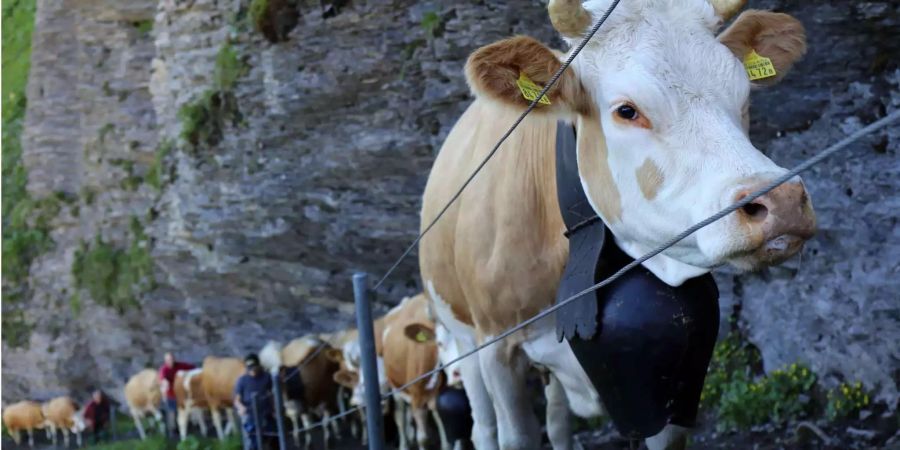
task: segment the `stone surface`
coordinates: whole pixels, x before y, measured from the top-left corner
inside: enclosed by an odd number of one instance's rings
[[[421,193],[435,152],[469,99],[461,67],[476,47],[513,34],[529,34],[559,47],[539,0],[499,0],[454,4],[426,1],[300,2],[300,21],[284,42],[272,44],[248,25],[239,0],[105,0],[38,1],[24,158],[29,170],[29,189],[35,197],[58,190],[80,195],[78,216],[68,208],[54,222],[55,249],[39,258],[31,268],[32,297],[26,314],[35,327],[27,349],[3,348],[3,401],[64,391],[82,394],[85,387],[98,384],[117,394],[125,378],[143,366],[158,364],[162,351],[172,349],[194,362],[208,354],[239,354],[257,348],[268,339],[285,339],[313,331],[330,331],[352,323],[350,276],[357,269],[380,276],[416,234]],[[900,299],[898,209],[900,131],[894,127],[815,168],[804,176],[818,210],[821,232],[798,259],[762,274],[739,275],[724,269],[718,273],[724,315],[737,314],[740,325],[761,349],[767,370],[798,360],[806,362],[829,384],[841,379],[861,380],[891,404],[896,404],[900,369]],[[823,4],[794,1],[763,1],[751,5],[794,13],[808,28],[811,51],[781,85],[754,93],[752,139],[781,165],[790,166],[900,104],[900,28],[897,2],[854,2],[846,0]],[[137,216],[151,238],[158,288],[142,296],[139,307],[120,314],[95,303],[82,293],[82,309],[77,317],[69,306],[74,290],[71,269],[75,248],[98,233],[118,246],[128,245],[128,223]],[[132,191],[121,187],[129,160],[137,177],[147,173],[160,142],[178,139],[182,124],[177,111],[212,87],[216,54],[228,41],[250,68],[233,89],[241,119],[227,126],[221,143],[192,153],[181,147],[169,158],[177,177],[159,193],[145,182]],[[416,257],[406,259],[379,295],[388,304],[418,289]],[[430,31],[421,25],[437,16],[439,24]],[[139,24],[149,20],[154,24],[148,33]],[[99,193],[88,204],[86,191]]]

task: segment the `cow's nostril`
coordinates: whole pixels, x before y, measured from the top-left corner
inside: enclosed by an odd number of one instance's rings
[[[761,222],[765,220],[768,214],[768,208],[764,205],[760,203],[752,203],[752,202],[743,206],[741,209],[753,222]]]

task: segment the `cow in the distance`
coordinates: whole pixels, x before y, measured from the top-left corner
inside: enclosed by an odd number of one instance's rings
[[[41,404],[33,401],[21,401],[8,406],[4,409],[2,417],[5,428],[17,445],[21,445],[22,431],[26,432],[28,436],[28,443],[29,447],[34,447],[34,442],[33,433],[35,429],[40,429],[45,427],[46,423]]]
[[[748,136],[750,89],[777,83],[805,51],[805,32],[799,21],[787,15],[763,11],[744,11],[724,32],[716,33],[743,5],[742,0],[623,0],[554,86],[419,244],[421,276],[440,322],[448,328],[464,353],[553,305],[568,254],[568,242],[557,196],[555,146],[558,119],[571,124],[576,130],[577,173],[591,207],[614,236],[614,244],[634,259],[786,173],[752,144]],[[599,397],[568,344],[557,341],[553,315],[459,363],[474,419],[473,441],[478,450],[539,448],[540,428],[522,376],[532,363],[550,370],[549,388],[548,433],[554,449],[570,449],[573,443],[567,426],[549,426],[567,414],[566,407],[581,417],[600,415]],[[450,132],[435,161],[423,197],[421,230],[426,228],[529,104],[524,86],[545,86],[566,57],[531,38],[519,36],[483,47],[470,55],[464,72],[476,98]],[[675,287],[724,263],[749,271],[779,263],[796,254],[815,232],[815,214],[804,184],[797,177],[642,264],[663,282]],[[548,7],[552,24],[572,44],[580,41],[611,4],[612,0],[550,0]],[[670,424],[645,442],[651,450],[686,446],[687,428]],[[752,82],[742,60],[768,58],[766,73],[755,72]]]
[[[233,407],[234,397],[234,390],[237,379],[246,371],[243,361],[237,358],[208,356],[203,360],[202,369],[202,390],[212,417],[217,436],[220,440],[224,440],[226,432],[236,428],[237,421]],[[223,429],[221,408],[226,410],[228,417],[228,427]]]
[[[339,386],[333,379],[340,365],[328,357],[328,350],[332,349],[329,343],[315,336],[307,336],[290,341],[284,348],[277,343],[270,341],[260,352],[261,363],[270,372],[277,371],[284,403],[285,414],[292,422],[292,434],[295,445],[300,445],[299,426],[301,420],[304,427],[308,427],[312,424],[313,416],[325,421],[338,411],[338,394]],[[331,438],[330,431],[336,435],[339,433],[338,422],[329,420],[329,426],[323,427],[324,436],[323,441],[326,449]],[[307,448],[311,445],[312,433],[307,433],[305,443]]]
[[[431,318],[427,297],[421,294],[414,297],[405,299],[385,315],[374,322],[374,333],[380,388],[382,394],[399,387],[435,368],[439,365],[438,348],[435,342],[434,322]],[[441,448],[446,449],[450,447],[446,440],[441,419],[436,412],[435,399],[444,381],[442,372],[438,372],[427,379],[417,382],[400,393],[394,404],[394,418],[400,437],[400,448],[406,449],[412,433],[421,449],[428,440],[428,412],[431,411],[440,436]],[[342,363],[341,369],[334,377],[341,384],[353,389],[352,404],[358,406],[364,403],[364,378],[360,369],[360,348],[357,341],[347,341],[339,358]],[[407,412],[411,412],[413,427],[407,419]]]
[[[42,408],[48,430],[51,435],[51,440],[54,446],[56,443],[57,429],[63,434],[63,442],[65,447],[69,447],[69,433],[76,435],[76,443],[79,448],[82,444],[82,432],[85,430],[86,426],[82,413],[74,400],[67,396],[63,396],[55,398],[44,404]]]
[[[129,412],[132,417],[141,440],[146,439],[146,433],[142,422],[145,416],[151,416],[162,433],[164,425],[161,410],[162,395],[156,370],[150,369],[143,369],[129,379],[124,388],[124,395]]]
[[[207,428],[203,410],[208,408],[202,384],[202,368],[198,368],[187,371],[178,371],[174,380],[174,390],[177,406],[177,423],[181,440],[186,440],[188,429],[190,419],[193,418],[199,427],[201,435],[206,436],[207,432]]]

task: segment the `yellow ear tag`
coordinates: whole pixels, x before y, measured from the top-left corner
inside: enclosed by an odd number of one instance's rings
[[[428,339],[427,335],[422,331],[420,331],[416,334],[415,338],[417,342],[423,343],[427,341]]]
[[[517,80],[516,83],[525,99],[533,102],[541,92],[543,88],[537,85],[524,74],[524,72],[520,72],[520,76]],[[552,104],[551,103],[547,96],[543,95],[537,103],[548,105]]]
[[[759,55],[755,50],[751,49],[751,52],[745,56],[743,63],[749,77],[751,81],[773,77],[777,74],[774,66],[772,62],[769,58]]]

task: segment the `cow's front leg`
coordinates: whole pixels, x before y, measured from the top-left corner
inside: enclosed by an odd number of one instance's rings
[[[478,353],[483,378],[489,394],[493,402],[497,423],[499,445],[501,450],[525,450],[540,448],[540,425],[534,413],[525,382],[525,377],[529,362],[520,348],[510,349],[502,343],[487,347]]]
[[[440,445],[441,450],[451,450],[451,447],[447,437],[445,428],[441,417],[438,411],[436,403],[438,399],[434,398],[428,402],[428,408],[431,412],[433,418],[439,435]]]
[[[687,448],[687,439],[689,432],[688,428],[675,425],[666,425],[661,432],[645,440],[648,450],[683,450]]]
[[[429,436],[428,433],[428,409],[424,407],[420,408],[411,408],[413,417],[415,424],[416,442],[419,450],[426,450]]]
[[[478,450],[499,450],[497,436],[497,420],[494,410],[493,403],[488,393],[483,377],[478,357],[470,357],[458,363],[460,366],[465,392],[470,404],[473,423],[471,438],[474,447]]]
[[[225,438],[222,422],[222,417],[221,410],[217,407],[211,405],[210,408],[213,424],[216,431],[217,437],[220,440],[224,440],[224,436]]]
[[[394,418],[397,428],[399,436],[399,450],[408,450],[408,440],[406,424],[406,402],[395,396],[394,401],[395,406],[394,413]]]
[[[311,416],[307,413],[303,413],[300,415],[303,425],[303,427],[307,430],[305,434],[304,447],[306,449],[310,448],[312,441],[312,432],[315,431],[309,428],[312,426],[312,421]]]
[[[27,428],[28,439],[29,447],[34,447],[34,440],[33,433],[33,429],[29,428],[28,430]]]
[[[555,375],[549,373],[549,381],[545,387],[545,394],[547,402],[546,415],[546,423],[548,438],[554,450],[572,450],[572,437],[570,425],[570,413],[566,396],[564,389],[560,382]]]

